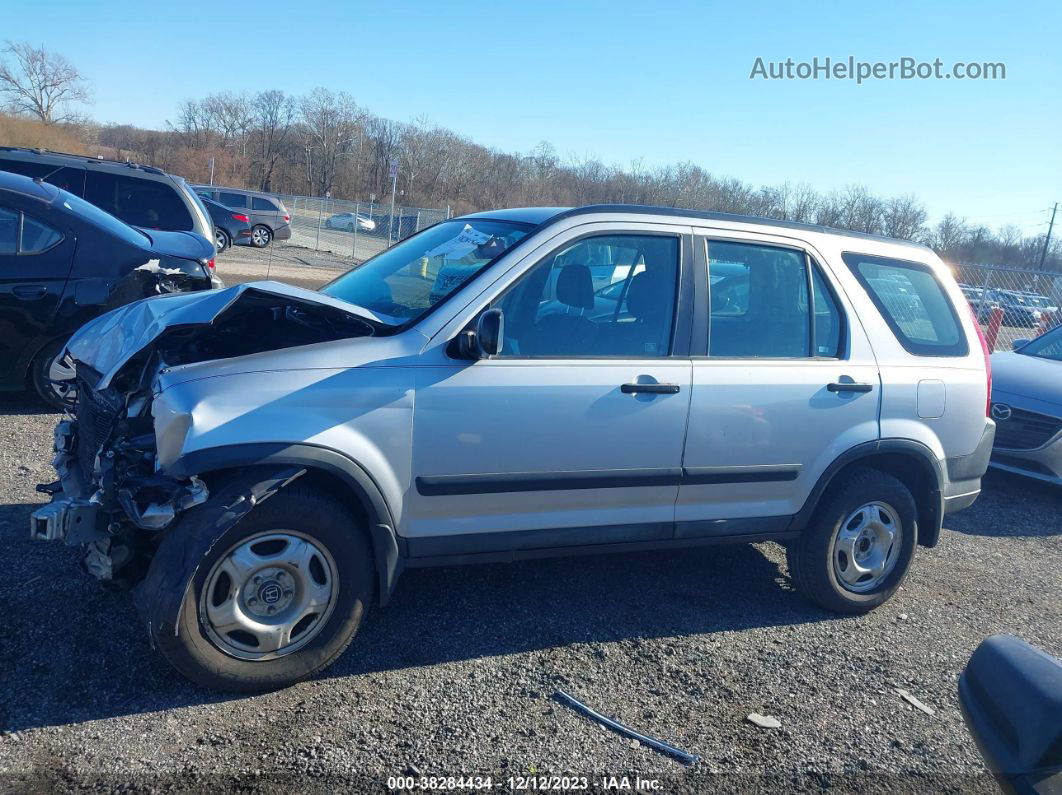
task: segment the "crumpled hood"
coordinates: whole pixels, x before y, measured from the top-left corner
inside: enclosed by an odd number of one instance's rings
[[[210,259],[215,256],[215,250],[212,243],[196,233],[184,231],[169,231],[146,228],[139,229],[150,238],[152,251],[161,255],[178,257],[200,261]]]
[[[318,305],[335,309],[356,317],[378,323],[394,321],[352,304],[314,291],[274,281],[241,283],[230,288],[147,298],[118,308],[87,323],[68,342],[66,350],[75,361],[83,363],[102,375],[97,387],[104,390],[123,366],[169,329],[209,325],[243,298],[254,295],[262,295],[293,299],[301,303]]]
[[[1011,352],[995,353],[991,358],[993,381],[993,391],[1015,396],[1022,396],[1044,403],[1062,406],[1062,362]]]

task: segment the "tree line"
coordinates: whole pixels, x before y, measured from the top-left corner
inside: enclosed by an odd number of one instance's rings
[[[43,126],[73,128],[92,152],[153,165],[194,180],[281,193],[359,200],[387,196],[391,190],[390,163],[399,163],[398,200],[407,206],[449,207],[456,213],[507,206],[630,203],[712,210],[818,224],[924,242],[951,262],[1038,267],[1045,235],[1028,236],[1011,224],[994,230],[950,214],[930,225],[923,203],[913,194],[884,197],[859,184],[823,193],[804,183],[756,186],[735,178],[718,176],[691,162],[648,168],[637,162],[623,168],[592,157],[561,157],[548,141],[523,154],[491,148],[420,118],[403,123],[373,115],[346,92],[319,88],[299,97],[274,89],[251,93],[220,92],[181,102],[163,131],[116,124],[97,124],[70,113],[69,103],[89,98],[84,80],[68,61],[41,48],[9,43],[0,66],[0,91],[9,113],[36,118]],[[1062,271],[1062,247],[1053,244],[1044,263],[1049,270]]]

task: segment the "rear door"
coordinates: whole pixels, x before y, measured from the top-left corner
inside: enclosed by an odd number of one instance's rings
[[[783,531],[790,516],[798,512],[821,473],[840,453],[857,444],[878,438],[880,384],[878,369],[867,336],[819,255],[791,240],[735,232],[724,237],[707,231],[695,240],[701,301],[707,304],[707,321],[694,330],[691,410],[676,517],[678,538]]]
[[[37,216],[22,213],[15,207],[0,205],[0,380],[8,382],[22,377],[27,359],[35,353],[37,348],[51,337],[51,327],[65,287],[73,259],[75,239]]]

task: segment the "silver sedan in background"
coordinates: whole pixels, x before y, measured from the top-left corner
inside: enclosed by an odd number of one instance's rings
[[[1015,340],[1013,352],[994,354],[991,359],[993,378],[991,414],[997,425],[991,465],[996,468],[1062,486],[1062,325],[1032,340]]]
[[[370,217],[366,215],[348,212],[331,215],[324,223],[327,228],[344,230],[349,232],[353,232],[356,226],[359,231],[374,231],[376,227],[375,223]]]

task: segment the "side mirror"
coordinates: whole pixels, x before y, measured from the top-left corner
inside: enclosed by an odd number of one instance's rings
[[[504,317],[501,309],[487,309],[479,317],[474,331],[465,331],[460,338],[460,346],[462,354],[469,358],[480,359],[500,354],[502,350],[504,338]]]
[[[964,720],[989,768],[1006,792],[1049,793],[1062,791],[1062,662],[1013,636],[996,635],[986,639],[974,652],[959,680],[959,701]]]
[[[1022,338],[1013,340],[1012,345],[1012,350],[1016,350],[1022,347],[1030,342],[1030,340]]]

